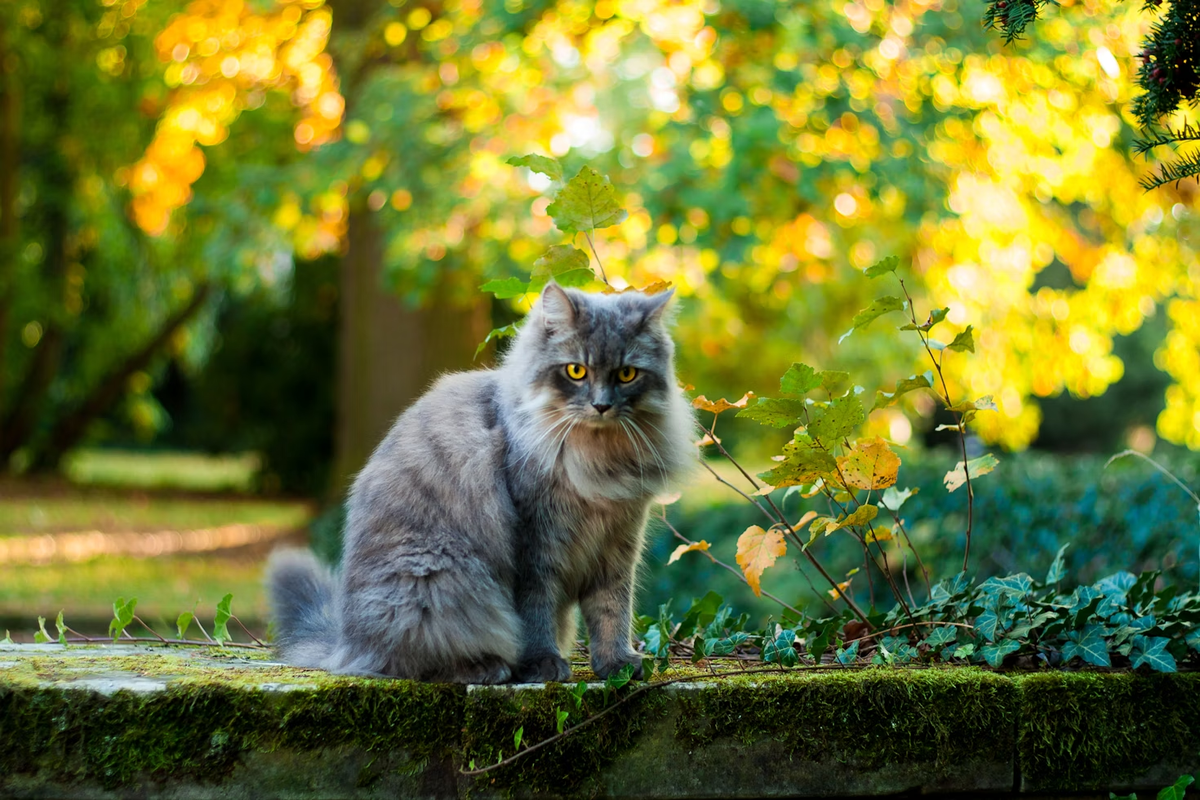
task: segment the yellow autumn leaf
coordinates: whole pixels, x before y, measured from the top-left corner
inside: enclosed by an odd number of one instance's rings
[[[851,580],[842,581],[837,583],[837,589],[831,589],[827,591],[832,599],[839,599],[844,594],[848,593],[848,590],[851,584]]]
[[[893,540],[895,536],[893,529],[888,526],[875,527],[875,528],[867,533],[865,538],[869,542],[884,542]]]
[[[667,563],[670,564],[680,559],[685,553],[695,551],[708,551],[711,545],[705,540],[680,545],[672,552]]]
[[[858,440],[848,454],[837,458],[838,466],[847,487],[872,490],[890,487],[896,483],[899,468],[901,463],[899,458],[881,437],[875,437],[871,439]]]
[[[792,527],[797,529],[807,524],[818,516],[816,511],[808,510]]]
[[[708,400],[705,395],[700,395],[693,400],[693,407],[699,410],[716,413],[735,408],[739,409],[746,408],[750,400],[754,399],[755,395],[751,392],[747,392],[743,397],[736,401],[732,402],[723,398],[713,401]]]
[[[863,504],[852,513],[836,520],[829,519],[825,527],[825,535],[827,536],[840,529],[863,525],[875,518],[878,512],[878,507],[870,504]]]
[[[737,545],[736,559],[744,574],[748,584],[757,596],[761,596],[760,578],[763,571],[773,565],[778,558],[786,553],[786,545],[782,532],[774,528],[767,531],[756,525],[750,527],[740,535]]]

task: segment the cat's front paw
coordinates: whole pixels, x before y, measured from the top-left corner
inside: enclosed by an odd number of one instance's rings
[[[595,673],[600,679],[606,679],[611,675],[617,674],[628,665],[633,665],[632,680],[643,680],[643,670],[641,657],[637,653],[629,652],[610,661],[594,661],[592,666]]]
[[[514,674],[514,682],[525,683],[566,682],[572,677],[572,671],[567,661],[557,654],[549,654],[524,660],[518,666]]]

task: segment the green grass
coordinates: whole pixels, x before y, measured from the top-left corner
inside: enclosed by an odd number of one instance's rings
[[[39,493],[0,499],[0,536],[6,536],[98,530],[105,532],[119,532],[203,529],[238,523],[281,528],[301,528],[313,514],[308,502],[226,498],[155,497],[150,495],[68,491]]]
[[[245,492],[253,490],[260,463],[259,457],[254,453],[213,455],[184,452],[146,452],[97,449],[82,449],[72,453],[65,462],[62,472],[74,484],[147,489],[173,489],[210,492],[233,491]]]

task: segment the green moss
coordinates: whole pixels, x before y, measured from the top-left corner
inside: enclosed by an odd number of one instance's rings
[[[1014,750],[1017,722],[1017,690],[1009,679],[980,669],[904,670],[880,669],[796,675],[755,681],[718,682],[710,691],[682,693],[676,735],[695,748],[725,736],[747,744],[767,737],[781,743],[793,758],[812,761],[849,761],[867,770],[895,763],[923,762],[944,769],[973,759],[999,757]]]
[[[94,781],[109,789],[128,785],[143,778],[212,781],[226,777],[245,752],[281,749],[308,750],[345,745],[370,753],[400,754],[402,763],[448,757],[458,742],[465,692],[461,687],[412,683],[408,681],[352,679],[315,671],[276,666],[221,665],[221,654],[206,654],[206,659],[166,652],[117,656],[78,654],[24,658],[0,675],[0,774],[36,772],[54,781]],[[75,678],[111,676],[115,673],[170,679],[167,690],[141,693],[124,690],[108,695],[85,691],[64,691]],[[303,686],[304,691],[268,692],[259,688],[264,682]]]
[[[1054,673],[1016,677],[1021,693],[1021,716],[1023,723],[1018,742],[1019,763],[1022,776],[1030,785],[1046,789],[1091,789],[1120,784],[1139,778],[1156,764],[1195,765],[1200,748],[1200,674]]]
[[[667,704],[666,694],[661,689],[644,693],[606,715],[578,733],[564,738],[529,757],[478,779],[478,785],[508,792],[519,789],[522,795],[548,793],[558,796],[589,796],[597,793],[596,779],[601,770],[636,744],[640,735],[650,723],[662,716]],[[512,691],[498,688],[476,689],[469,695],[463,729],[464,760],[474,760],[479,768],[515,753],[513,737],[518,728],[523,728],[524,747],[539,742],[556,734],[557,710],[569,711],[568,727],[591,717],[616,700],[617,696],[598,688],[588,689],[578,709],[569,685],[548,685],[542,689]],[[627,694],[632,686],[621,691]]]

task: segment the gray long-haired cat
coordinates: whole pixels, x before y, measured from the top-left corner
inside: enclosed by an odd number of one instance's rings
[[[575,606],[580,606],[590,636],[592,668],[602,678],[631,663],[640,675],[640,659],[630,645],[635,574],[651,499],[683,475],[696,459],[692,410],[675,382],[672,344],[663,315],[670,294],[587,294],[548,284],[500,368],[445,376],[399,418],[355,480],[348,504],[343,567],[335,579],[304,551],[283,551],[268,566],[269,592],[283,658],[291,663],[343,672],[465,683],[566,681],[572,673],[565,658],[575,638]]]

